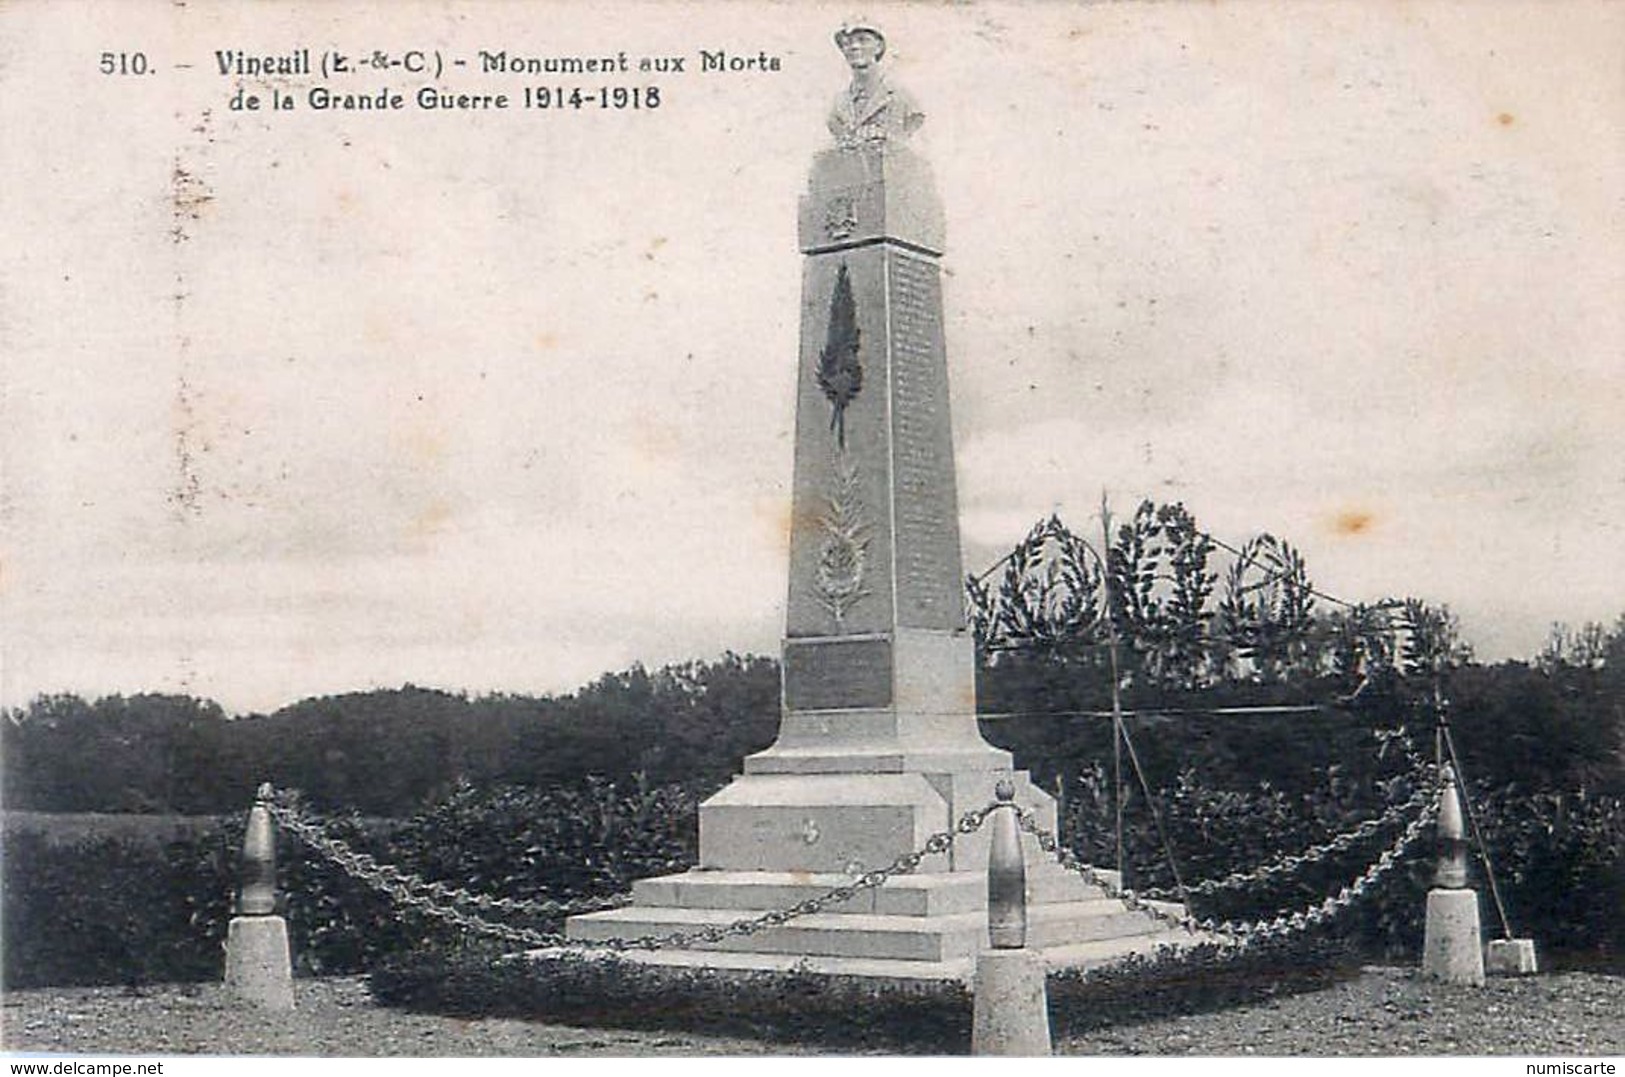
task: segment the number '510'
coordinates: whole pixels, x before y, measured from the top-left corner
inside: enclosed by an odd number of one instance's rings
[[[150,72],[147,56],[142,52],[104,52],[100,53],[99,70],[102,75],[143,75]]]

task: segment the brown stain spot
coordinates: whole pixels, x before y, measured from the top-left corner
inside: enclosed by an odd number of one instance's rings
[[[1352,537],[1362,535],[1372,530],[1376,523],[1375,514],[1369,510],[1359,509],[1346,509],[1336,514],[1332,522],[1332,531],[1341,536]]]
[[[550,332],[541,332],[536,335],[533,340],[533,347],[539,351],[546,351],[557,347],[559,340],[557,334]]]
[[[427,504],[413,521],[413,532],[419,535],[430,535],[440,532],[450,520],[452,516],[451,507],[444,501],[438,499]]]
[[[764,524],[776,545],[781,556],[788,556],[796,521],[791,499],[786,497],[761,500],[757,503],[756,515]],[[816,526],[816,517],[809,513],[809,520]]]
[[[628,442],[633,451],[653,463],[660,463],[674,458],[683,446],[682,428],[673,423],[644,414],[634,423],[630,431]]]
[[[370,310],[365,313],[363,324],[364,339],[370,344],[389,344],[395,340],[395,323],[388,314],[380,310]]]
[[[824,520],[827,510],[827,503],[824,497],[803,498],[804,504],[798,515],[795,509],[786,505],[785,522],[787,535],[799,530],[811,530],[816,533],[822,533],[824,529]]]
[[[422,464],[436,463],[444,458],[447,448],[447,440],[442,430],[423,423],[414,423],[405,432],[403,440],[406,450]]]
[[[1498,124],[1505,127],[1511,127],[1515,122],[1515,118],[1513,114],[1504,111],[1499,113],[1496,119]]]
[[[340,189],[336,195],[336,199],[340,213],[349,213],[353,211],[357,201],[355,195],[350,191],[346,189]]]
[[[659,252],[668,242],[667,237],[661,236],[657,236],[651,242],[648,250],[645,252],[643,257],[648,261],[653,261]]]

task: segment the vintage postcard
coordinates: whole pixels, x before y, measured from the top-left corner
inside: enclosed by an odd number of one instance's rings
[[[519,784],[644,798],[683,819],[677,850],[623,868],[676,881],[638,890],[636,904],[494,937],[510,949],[678,934],[677,956],[640,966],[975,984],[999,805],[1019,804],[1030,856],[1089,813],[1090,773],[1116,790],[1116,864],[1028,890],[1052,969],[1188,935],[1186,878],[1175,867],[1157,909],[1122,897],[1126,825],[1158,865],[1206,847],[1143,811],[1210,758],[1157,747],[1149,780],[1124,769],[1125,712],[1326,711],[1399,679],[1383,743],[1415,742],[1416,774],[1304,756],[1302,792],[1348,765],[1406,853],[1430,858],[1444,713],[1469,741],[1556,744],[1543,771],[1463,743],[1466,789],[1494,831],[1497,789],[1582,798],[1602,835],[1619,826],[1618,704],[1594,744],[1494,724],[1531,669],[1604,703],[1625,663],[1625,8],[1611,3],[1104,3],[474,2],[22,2],[0,7],[1,352],[4,356],[0,699],[8,710],[8,813],[241,817],[262,778],[319,811],[405,819],[423,805]],[[7,1020],[6,1049],[248,1054],[247,1040],[57,1041]],[[818,933],[774,920],[759,951],[727,925],[813,900],[788,917],[839,919],[822,896],[855,880],[869,911]],[[1540,936],[1544,906],[1515,890],[1509,910],[1472,860],[1486,938]],[[228,961],[259,962],[288,944],[237,921],[281,917],[287,894],[235,904]],[[774,1052],[786,1041],[650,1039],[600,1042],[600,1054]],[[293,914],[295,987],[378,956],[301,951],[309,925]],[[1028,712],[1093,721],[1103,753],[1020,726]],[[1386,1053],[1381,1044],[1261,1039],[1261,1054]],[[399,1044],[273,1040],[273,1054],[398,1053]],[[1097,899],[1162,920],[1149,929],[1074,924]],[[83,793],[49,761],[72,729],[88,730]],[[1545,1041],[1432,1041],[1444,1054],[1541,1053]],[[523,1039],[424,1043],[424,1053],[536,1053]],[[1042,693],[993,651],[1048,647]],[[1328,900],[1385,848],[1381,842],[1312,883]],[[316,829],[277,855],[313,856],[342,831]],[[1055,1033],[1055,1048],[1112,1054],[1111,1041]],[[1550,919],[1596,954],[1616,935]],[[8,989],[51,987],[49,974],[7,965]],[[1242,1054],[1225,1038],[1147,1050]],[[1276,832],[1280,854],[1333,835]],[[1617,861],[1587,861],[1568,878],[1607,879]],[[677,696],[697,726],[652,716]],[[68,969],[58,983],[102,982],[115,973]],[[278,825],[317,827],[280,801]],[[415,901],[477,881],[444,877]]]

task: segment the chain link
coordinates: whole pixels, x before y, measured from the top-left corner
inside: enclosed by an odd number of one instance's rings
[[[1381,816],[1363,821],[1352,829],[1321,844],[1312,846],[1299,853],[1287,855],[1248,871],[1233,872],[1223,877],[1187,884],[1184,889],[1187,895],[1206,896],[1252,884],[1290,876],[1301,870],[1369,839],[1437,796],[1437,790],[1429,784],[1418,788],[1407,801],[1390,806]],[[1177,892],[1165,890],[1142,890],[1143,896],[1160,899],[1178,898]]]
[[[277,823],[369,885],[382,890],[384,884],[398,886],[413,894],[491,912],[549,920],[576,914],[624,906],[632,900],[629,894],[560,901],[548,899],[520,899],[479,894],[441,882],[428,880],[379,861],[367,854],[351,849],[341,841],[328,835],[317,822],[308,819],[286,800],[273,800],[268,806]]]
[[[952,829],[933,833],[918,849],[899,855],[892,863],[792,905],[722,925],[633,938],[579,939],[490,920],[456,907],[455,902],[506,912],[523,912],[550,918],[626,905],[626,896],[570,902],[494,899],[442,883],[429,882],[350,847],[284,801],[273,801],[269,807],[277,823],[352,877],[389,897],[399,908],[450,923],[466,932],[533,948],[570,947],[600,949],[615,952],[687,947],[753,935],[851,900],[861,892],[882,887],[891,877],[913,873],[927,857],[949,852],[958,836],[977,832],[998,803],[962,815]],[[1362,874],[1323,902],[1257,922],[1197,918],[1182,907],[1174,913],[1151,900],[1157,895],[1121,887],[1060,844],[1055,834],[1041,827],[1031,809],[1016,807],[1019,828],[1035,837],[1042,850],[1130,909],[1187,932],[1220,935],[1244,947],[1264,938],[1284,937],[1309,929],[1349,908],[1399,863],[1440,811],[1436,786],[1428,786],[1388,812],[1321,846],[1244,874],[1238,873],[1190,889],[1203,894],[1268,875],[1283,874],[1311,861],[1311,855],[1323,849],[1322,856],[1351,845],[1412,810],[1418,812],[1396,839]]]
[[[1220,935],[1244,948],[1259,940],[1287,936],[1314,927],[1354,904],[1381,878],[1401,862],[1404,855],[1439,814],[1437,795],[1421,803],[1419,812],[1395,840],[1360,876],[1320,903],[1260,921],[1235,921],[1196,917],[1182,908],[1174,913],[1153,903],[1144,894],[1118,886],[1092,865],[1082,861],[1058,843],[1055,834],[1040,827],[1031,811],[1018,809],[1019,827],[1034,836],[1046,852],[1057,857],[1061,863],[1133,910],[1192,934],[1201,933]]]
[[[927,856],[948,853],[958,836],[978,831],[997,803],[963,814],[952,829],[931,834],[919,849],[900,855],[885,867],[867,872],[852,881],[782,909],[702,929],[623,939],[580,939],[489,920],[435,900],[458,901],[487,908],[545,909],[548,917],[625,905],[626,897],[576,902],[523,902],[486,898],[445,884],[428,882],[358,851],[325,832],[319,824],[303,818],[285,799],[268,805],[276,822],[353,878],[388,896],[398,907],[449,923],[466,932],[534,948],[568,946],[617,952],[687,947],[697,943],[716,943],[732,937],[746,937],[852,899],[861,892],[881,887],[893,876],[913,873]]]
[[[782,909],[697,931],[680,931],[658,936],[648,935],[629,939],[571,940],[571,945],[593,945],[615,952],[687,947],[695,943],[716,943],[731,937],[747,937],[767,928],[779,926],[793,919],[821,912],[824,908],[849,901],[860,892],[880,887],[893,876],[912,873],[927,856],[943,854],[950,850],[958,836],[975,832],[998,805],[990,802],[986,807],[963,814],[953,828],[930,835],[919,849],[901,855],[885,867],[865,873],[854,881]]]

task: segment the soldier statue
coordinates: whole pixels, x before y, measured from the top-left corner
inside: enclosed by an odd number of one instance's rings
[[[845,149],[878,148],[889,142],[901,142],[921,126],[925,116],[909,95],[886,80],[879,66],[886,47],[884,35],[873,24],[858,22],[845,25],[835,33],[834,39],[852,69],[852,82],[835,100],[828,118],[828,125],[839,146]]]

